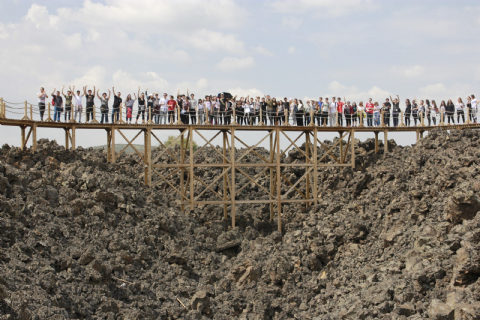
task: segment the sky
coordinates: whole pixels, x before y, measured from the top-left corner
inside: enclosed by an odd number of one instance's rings
[[[243,1],[226,0],[210,1],[156,1],[152,0],[60,1],[0,0],[0,97],[12,102],[37,102],[36,94],[42,85],[49,94],[56,88],[87,85],[105,91],[114,87],[124,96],[142,90],[171,93],[191,91],[198,96],[226,91],[239,96],[268,94],[280,98],[287,97],[301,99],[340,96],[357,103],[372,98],[380,103],[390,96],[399,95],[402,109],[406,98],[445,100],[477,94],[480,83],[480,1],[315,0]],[[77,137],[77,145],[92,146],[106,143],[106,134],[84,130]],[[0,126],[0,144],[20,145],[20,129]],[[65,143],[63,130],[40,129],[38,136],[57,140],[61,144]],[[404,146],[415,142],[415,134],[393,134],[388,135]],[[256,143],[257,133],[245,134],[245,139],[252,144]],[[366,139],[374,134],[357,134],[355,138]]]

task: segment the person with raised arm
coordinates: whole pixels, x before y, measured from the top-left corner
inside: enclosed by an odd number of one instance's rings
[[[132,120],[133,110],[133,106],[137,98],[134,92],[134,99],[132,99],[131,94],[128,94],[125,102],[126,112],[126,122],[127,124],[131,124]]]
[[[251,110],[251,106],[249,97],[248,95],[244,101],[243,109],[244,109],[244,120],[246,125],[250,125],[251,123],[251,115],[252,117]]]
[[[374,111],[374,105],[372,102],[372,98],[369,98],[369,102],[365,104],[365,110],[367,117],[367,125],[368,127],[372,127],[373,125],[373,120],[372,122]]]
[[[266,104],[267,114],[264,116],[268,117],[269,125],[274,125],[277,111],[276,108],[273,107],[273,101],[269,94],[268,96],[264,96],[266,100]],[[266,124],[266,121],[265,122]]]
[[[142,118],[142,124],[146,123],[145,122],[145,109],[146,111],[145,104],[145,94],[143,93],[140,94],[140,87],[138,87],[138,110],[135,124],[138,124],[138,120],[141,114]],[[148,90],[148,88],[147,88],[145,92],[149,91]]]
[[[72,104],[73,97],[72,92],[72,90],[69,85],[69,90],[67,91],[67,95],[64,94],[64,90],[65,86],[63,86],[62,89],[62,95],[64,96],[65,100],[65,110],[64,112],[65,122],[67,122],[67,112],[68,114],[68,122],[71,118]]]
[[[101,119],[100,123],[103,124],[105,120],[105,123],[108,123],[108,113],[109,111],[108,102],[111,96],[111,91],[109,90],[108,89],[109,93],[108,98],[106,93],[103,93],[101,97],[99,93],[100,91],[99,89],[97,92],[97,97],[100,99],[101,103],[100,109],[101,113]]]
[[[41,121],[43,121],[43,118],[45,110],[45,102],[46,97],[48,100],[48,96],[46,93],[43,86],[40,89],[40,93],[37,93],[37,97],[39,98],[38,104],[39,106],[39,110]]]
[[[54,106],[54,122],[60,122],[61,112],[62,111],[63,99],[61,96],[60,91],[56,91],[56,90],[55,87],[51,95],[53,99],[52,98],[52,103]]]
[[[155,101],[154,95],[153,93],[149,94],[148,93],[148,87],[145,92],[145,96],[147,100],[146,116],[147,122],[153,120],[149,118],[151,114],[153,118],[154,112],[154,99]]]
[[[74,120],[77,121],[77,115],[79,116],[78,118],[78,122],[81,123],[81,118],[83,110],[82,101],[84,95],[83,93],[82,95],[80,90],[77,90],[76,93],[76,95],[74,95]],[[72,92],[74,92],[75,94],[75,86],[73,86]],[[83,87],[83,91],[85,92],[85,87]]]
[[[114,96],[114,103],[113,101],[112,111],[111,122],[114,123],[118,121],[119,121],[120,107],[120,106],[122,103],[121,93],[120,92],[116,93],[114,87],[112,87],[112,91]]]
[[[399,102],[400,100],[398,94],[397,97],[394,101],[390,95],[390,100],[391,100],[393,105],[392,107],[393,125],[395,127],[397,127],[399,124],[399,118],[401,110],[400,109]]]
[[[86,122],[88,123],[90,120],[91,118],[93,121],[93,115],[94,101],[96,89],[94,85],[93,87],[94,89],[92,94],[92,90],[90,90],[86,91],[87,87],[86,85],[84,88],[84,94],[86,97]]]

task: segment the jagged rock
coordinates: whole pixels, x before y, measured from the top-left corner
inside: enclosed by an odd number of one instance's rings
[[[449,306],[441,301],[437,299],[434,299],[430,304],[429,310],[428,311],[428,315],[430,319],[437,320],[454,320],[455,318],[455,313],[454,309]]]

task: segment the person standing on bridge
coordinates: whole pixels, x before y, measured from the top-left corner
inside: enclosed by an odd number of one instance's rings
[[[198,102],[193,93],[191,94],[190,95],[190,106],[189,110],[190,120],[191,124],[193,125],[197,124],[197,118],[198,106]],[[189,93],[189,92],[188,88],[187,91],[187,97]]]
[[[437,105],[435,101],[433,99],[432,101],[431,115],[433,123],[434,127],[436,124],[436,119],[439,113],[439,110]]]
[[[442,100],[442,101],[439,108],[440,117],[440,121],[441,123],[443,118],[443,122],[444,124],[446,120],[445,116],[446,118],[446,105],[444,100]]]
[[[413,99],[412,102],[412,114],[414,122],[414,126],[417,126],[417,122],[419,114],[419,108],[416,99]]]
[[[381,109],[378,103],[379,102],[375,102],[374,104],[373,111],[374,125],[375,127],[379,127],[381,122],[380,119],[380,113]],[[368,114],[367,115],[368,117]]]
[[[329,105],[329,119],[330,127],[333,127],[336,123],[336,107],[335,96],[334,98],[333,96],[332,101]],[[326,98],[326,103],[328,103],[328,98]]]
[[[159,102],[160,104],[160,117],[159,124],[162,124],[162,121],[165,126],[167,123],[168,104],[168,97],[167,93],[164,93],[162,98],[161,98]]]
[[[461,98],[458,98],[457,105],[456,103],[457,119],[457,123],[460,124],[460,115],[462,118],[463,123],[465,123],[465,117],[464,110],[465,106]]]
[[[410,118],[412,110],[412,107],[409,99],[406,99],[405,104],[406,104],[405,111],[405,124],[406,126],[410,126]]]
[[[109,111],[108,102],[111,96],[111,91],[109,90],[108,89],[109,93],[108,98],[106,93],[103,93],[101,97],[99,94],[100,90],[98,90],[97,93],[97,97],[100,99],[101,103],[100,109],[101,111],[101,124],[105,123],[108,123],[108,113]]]
[[[131,94],[128,94],[125,102],[126,112],[126,120],[127,124],[131,124],[132,120],[133,108],[134,103],[137,99],[135,94],[134,93],[135,99],[132,99]]]
[[[172,126],[175,122],[175,115],[177,107],[177,103],[173,95],[170,95],[170,99],[167,104],[168,106],[168,112],[169,124],[172,124]]]
[[[37,93],[37,97],[39,98],[38,105],[39,105],[39,109],[41,121],[43,121],[43,118],[45,110],[45,101],[46,97],[48,100],[48,96],[46,93],[43,86],[40,89],[40,93]]]
[[[425,101],[425,109],[426,115],[428,122],[428,126],[431,126],[431,111],[432,107],[429,100],[427,98]]]
[[[351,113],[352,121],[352,126],[355,127],[357,126],[358,118],[357,110],[357,106],[356,102],[353,102],[352,105],[352,115]]]
[[[145,92],[145,97],[147,97],[147,105],[146,114],[147,122],[153,120],[149,118],[154,116],[154,101],[155,100],[154,95],[153,93],[149,95],[148,94],[148,87]]]
[[[120,106],[122,103],[121,93],[120,92],[116,93],[114,87],[112,87],[112,91],[114,95],[114,100],[112,110],[111,122],[114,123],[118,121],[119,121],[120,107]]]
[[[472,111],[473,120],[476,125],[477,122],[478,104],[478,101],[472,93],[471,97]]]
[[[338,122],[340,126],[343,126],[343,111],[344,103],[342,102],[340,97],[337,97],[337,103],[338,119],[339,117]]]
[[[93,115],[94,101],[96,89],[94,85],[93,87],[94,89],[92,94],[92,90],[88,90],[88,94],[86,91],[87,86],[85,86],[84,89],[84,94],[86,97],[86,120],[87,124],[90,120],[90,117],[92,121],[93,119]]]
[[[350,103],[350,101],[346,101],[345,96],[344,98],[345,104],[344,108],[344,112],[346,123],[346,127],[352,127],[352,119],[353,109]]]
[[[391,95],[390,98],[391,102],[392,100],[392,110],[393,122],[393,126],[396,127],[399,125],[399,118],[401,110],[400,109],[399,102],[400,100],[398,94],[396,99],[392,99]]]
[[[467,96],[467,100],[466,109],[464,109],[468,111],[468,119],[466,120],[472,121],[473,117],[472,116],[471,97],[469,96]]]
[[[152,115],[155,124],[159,124],[160,114],[160,99],[158,93],[155,94],[154,103],[154,110]]]
[[[446,108],[446,112],[448,120],[448,123],[449,125],[451,120],[453,125],[454,123],[455,125],[454,118],[455,110],[455,106],[450,98],[447,102]]]
[[[61,96],[60,91],[57,91],[54,89],[51,95],[52,95],[54,104],[54,122],[60,122],[61,113],[63,106],[63,99]],[[56,91],[56,95],[55,92],[55,90]]]
[[[357,109],[357,114],[359,118],[358,117],[359,122],[359,126],[363,126],[363,121],[364,117],[363,116],[365,109],[363,102],[364,101],[360,101],[358,106]]]
[[[144,93],[140,94],[140,86],[138,89],[138,110],[135,124],[138,124],[138,120],[141,113],[142,119],[142,124],[146,123],[145,122],[145,95]],[[148,87],[146,91],[146,92],[148,91]]]
[[[78,115],[78,123],[81,123],[81,118],[83,110],[82,102],[83,94],[81,94],[80,90],[77,90],[76,95],[74,95],[74,103],[75,101],[74,109],[75,107],[74,119],[76,122],[77,118],[77,113]],[[73,92],[75,92],[75,86],[73,86]],[[85,86],[83,89],[84,89],[85,92]]]
[[[67,122],[67,112],[68,114],[68,121],[70,121],[71,117],[72,105],[72,101],[73,97],[71,88],[69,86],[69,90],[67,91],[67,95],[64,94],[64,89],[65,87],[63,85],[62,92],[63,97],[64,95],[65,101],[65,111],[64,115],[65,119],[65,122]]]
[[[372,127],[373,125],[373,120],[374,109],[374,105],[372,102],[372,98],[369,98],[369,102],[365,104],[365,110],[367,117],[367,125],[368,127]]]
[[[389,99],[387,98],[385,103],[383,103],[383,105],[382,109],[384,113],[383,112],[384,118],[384,125],[389,126],[390,126],[390,114],[391,104]]]

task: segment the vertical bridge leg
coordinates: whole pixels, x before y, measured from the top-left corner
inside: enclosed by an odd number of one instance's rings
[[[380,134],[376,131],[374,132],[375,136],[375,153],[378,153],[379,149],[379,145],[378,134]]]

